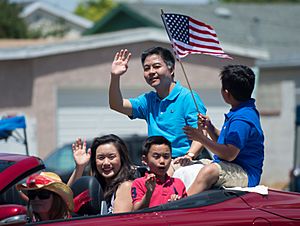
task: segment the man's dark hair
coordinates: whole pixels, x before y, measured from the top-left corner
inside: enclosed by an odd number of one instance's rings
[[[253,71],[248,67],[243,65],[229,65],[224,67],[220,74],[220,78],[222,83],[222,89],[224,90],[228,90],[229,93],[238,101],[246,101],[250,99],[254,88],[255,82],[255,75]]]
[[[175,59],[171,51],[165,48],[161,47],[153,47],[151,48],[146,50],[142,53],[141,57],[141,61],[143,65],[146,58],[147,57],[151,55],[159,55],[163,60],[169,69],[174,69],[175,67]]]
[[[147,155],[152,145],[156,144],[161,145],[159,144],[164,144],[168,146],[170,148],[170,152],[172,153],[172,149],[171,142],[169,140],[162,136],[151,136],[147,138],[144,142],[142,151],[142,155],[148,156]]]

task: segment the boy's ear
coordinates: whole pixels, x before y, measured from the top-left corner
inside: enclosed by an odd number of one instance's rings
[[[224,92],[227,97],[230,97],[231,95],[231,93],[226,89],[225,88]]]
[[[142,155],[142,164],[145,165],[149,165],[147,163],[147,159],[145,155]]]

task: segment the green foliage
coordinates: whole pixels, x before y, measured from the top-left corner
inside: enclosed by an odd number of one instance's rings
[[[299,3],[300,1],[300,0],[219,0],[219,2],[230,3]]]
[[[75,13],[78,15],[88,19],[92,21],[97,21],[101,18],[109,11],[117,5],[111,0],[81,0],[81,1],[75,10]]]
[[[0,11],[1,9],[0,18],[0,38],[14,38],[18,39],[23,38],[27,38],[27,27],[24,21],[18,16],[21,10],[16,4],[11,4],[6,0],[0,0]]]

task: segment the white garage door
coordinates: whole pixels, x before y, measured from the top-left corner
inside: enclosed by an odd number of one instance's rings
[[[112,133],[120,136],[124,136],[134,134],[144,135],[147,134],[147,128],[145,120],[131,120],[126,116],[111,110],[108,106],[108,90],[84,89],[59,89],[57,93],[57,101],[58,105],[57,110],[57,138],[58,146],[72,142],[78,137],[84,137],[89,140],[93,139],[96,136]],[[216,127],[221,128],[224,118],[224,113],[228,113],[229,106],[225,104],[220,95],[219,90],[200,90],[201,97],[206,105],[208,110],[207,114],[209,115]],[[144,92],[137,90],[126,90],[124,93],[124,97],[134,97]]]
[[[126,116],[118,113],[112,110],[108,107],[108,90],[78,89],[59,89],[57,93],[57,145],[60,146],[66,143],[73,142],[78,137],[84,137],[89,140],[93,139],[96,136],[112,133],[121,136],[136,134],[143,135],[147,134],[147,128],[144,120],[131,120]],[[135,96],[142,92],[136,91],[132,91],[126,96]]]

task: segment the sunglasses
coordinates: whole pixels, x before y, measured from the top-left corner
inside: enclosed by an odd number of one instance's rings
[[[40,200],[44,200],[49,199],[52,193],[50,191],[46,190],[42,190],[38,191],[34,190],[29,190],[27,194],[27,195],[30,200],[34,200],[37,196]]]

